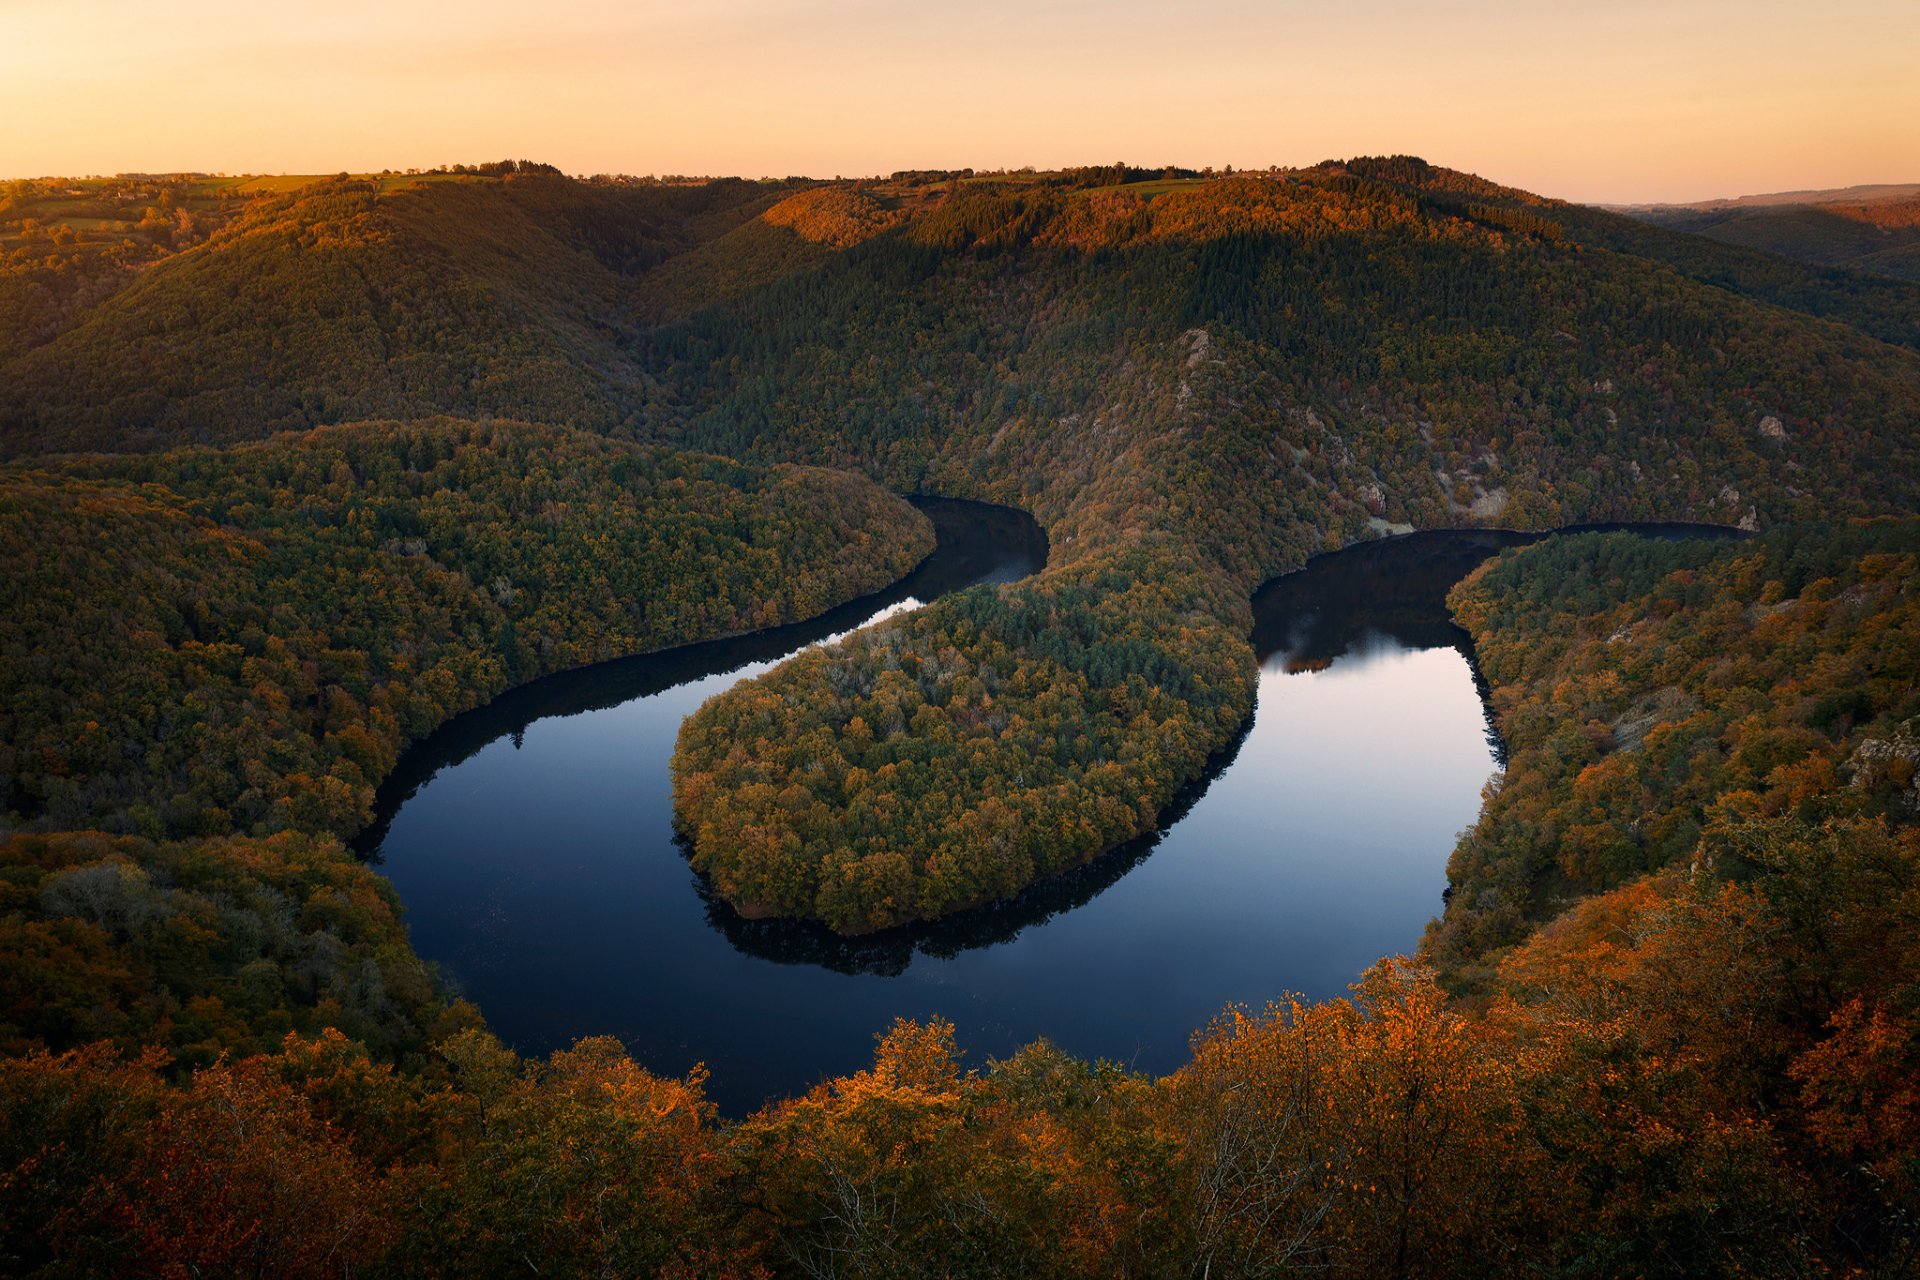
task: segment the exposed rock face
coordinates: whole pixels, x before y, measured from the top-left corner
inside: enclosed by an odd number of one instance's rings
[[[1369,531],[1378,537],[1397,536],[1416,532],[1416,527],[1411,523],[1400,523],[1390,522],[1380,517],[1370,517],[1367,523]]]
[[[1195,368],[1204,360],[1208,358],[1211,349],[1210,336],[1205,329],[1196,328],[1189,330],[1183,335],[1190,344],[1190,350],[1186,364],[1189,369]]]
[[[1676,686],[1668,686],[1638,697],[1610,727],[1617,750],[1629,751],[1638,749],[1652,730],[1661,724],[1684,719],[1699,709],[1700,704],[1695,697]]]
[[[1508,493],[1504,487],[1499,487],[1477,496],[1470,509],[1470,514],[1477,519],[1493,519],[1500,516],[1508,504]]]
[[[1784,445],[1789,437],[1780,419],[1775,416],[1769,415],[1762,418],[1757,427],[1758,434],[1769,442]]]
[[[1729,484],[1722,487],[1716,499],[1716,504],[1737,510],[1742,501],[1742,496],[1737,488]],[[1737,527],[1747,532],[1757,532],[1760,526],[1757,505],[1748,503],[1746,512],[1737,519]]]
[[[1909,809],[1920,811],[1920,716],[1901,723],[1890,738],[1868,738],[1859,744],[1845,766],[1855,787],[1875,786],[1904,770],[1909,774],[1902,798]]]

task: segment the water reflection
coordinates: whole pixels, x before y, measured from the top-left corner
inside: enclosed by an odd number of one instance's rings
[[[974,580],[1008,581],[1040,565],[1045,544],[1026,517],[962,504],[931,504],[943,541],[934,561],[901,587],[806,626],[562,675],[522,689],[452,723],[410,755],[382,794],[383,821],[366,842],[402,894],[415,947],[477,1001],[497,1033],[523,1053],[542,1054],[588,1034],[616,1034],[648,1068],[675,1075],[705,1061],[715,1101],[733,1114],[869,1062],[874,1036],[896,1017],[947,1017],[973,1055],[1001,1055],[1044,1035],[1072,1052],[1165,1071],[1183,1059],[1190,1034],[1230,1002],[1259,1003],[1286,991],[1335,996],[1379,955],[1410,948],[1441,903],[1446,858],[1496,763],[1463,637],[1443,610],[1448,587],[1516,534],[1419,535],[1325,557],[1257,594],[1255,643],[1263,663],[1255,717],[1163,819],[1161,831],[1014,898],[934,925],[850,940],[801,924],[746,920],[709,896],[674,841],[668,766],[680,721],[706,698],[790,652],[910,598],[927,599]]]
[[[1086,905],[1141,864],[1158,846],[1167,830],[1186,816],[1205,796],[1210,785],[1232,764],[1253,728],[1251,719],[1214,758],[1202,777],[1184,787],[1160,816],[1160,829],[1124,844],[1086,864],[1032,886],[1012,898],[963,911],[936,922],[908,926],[854,938],[842,937],[811,921],[748,920],[715,895],[705,877],[695,876],[696,891],[707,904],[707,921],[741,951],[778,963],[816,965],[841,973],[895,976],[905,972],[916,955],[949,960],[965,951],[1011,942],[1027,929]]]
[[[1498,531],[1424,532],[1356,547],[1314,559],[1302,570],[1270,581],[1254,595],[1255,629],[1252,641],[1263,663],[1279,655],[1292,671],[1322,670],[1368,637],[1383,637],[1405,649],[1463,648],[1468,640],[1444,607],[1447,591],[1476,566],[1503,548],[1535,540],[1533,535]]]
[[[716,674],[761,671],[810,644],[830,642],[840,635],[973,584],[1014,582],[1043,568],[1048,554],[1045,535],[1025,512],[987,504],[923,496],[911,500],[935,524],[937,550],[911,574],[886,589],[851,601],[815,618],[730,639],[701,643],[569,670],[514,688],[476,709],[455,717],[407,751],[376,792],[375,821],[353,842],[359,852],[377,862],[394,818],[403,806],[442,770],[453,768],[503,737],[520,749],[527,729],[534,721],[611,709]]]

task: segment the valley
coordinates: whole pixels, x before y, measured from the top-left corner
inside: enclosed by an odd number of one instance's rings
[[[239,1238],[273,1274],[509,1274],[537,1258],[575,1274],[1895,1274],[1910,1250],[1917,1153],[1915,697],[1920,488],[1920,287],[1540,196],[1405,155],[1278,169],[923,170],[855,181],[578,179],[528,161],[282,183],[180,177],[11,183],[0,206],[0,806],[0,1154],[5,1266],[26,1275],[231,1271]],[[1752,536],[1655,538],[1631,529],[1678,522]]]

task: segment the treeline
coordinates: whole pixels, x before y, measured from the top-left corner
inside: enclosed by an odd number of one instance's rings
[[[522,159],[517,161],[510,159],[469,165],[459,164],[441,167],[442,172],[483,176],[504,176],[512,174],[540,174],[552,176],[564,176],[559,168],[550,164]]]
[[[335,427],[233,449],[82,459],[0,472],[0,541],[8,609],[0,618],[0,793],[9,822],[47,829],[93,827],[154,837],[297,831],[349,834],[369,820],[373,790],[406,743],[511,685],[565,667],[802,619],[898,579],[932,549],[928,522],[906,505],[856,477],[798,468],[760,468],[654,446],[636,448],[561,429],[446,421]]]
[[[1757,972],[1758,945],[1790,940],[1794,903],[1731,887],[1661,905],[1606,903],[1615,917],[1515,956],[1505,990],[1483,1015],[1455,1012],[1423,970],[1383,961],[1348,1000],[1229,1013],[1199,1038],[1189,1065],[1158,1081],[1035,1045],[979,1071],[964,1070],[948,1025],[899,1023],[880,1040],[872,1067],[730,1123],[703,1101],[700,1078],[655,1078],[604,1038],[528,1063],[474,1029],[444,1037],[415,1069],[398,1072],[335,1032],[289,1036],[277,1053],[217,1062],[171,1082],[158,1055],[130,1060],[103,1046],[0,1060],[0,1175],[10,1181],[5,1258],[14,1274],[496,1275],[881,1276],[1488,1276],[1865,1274],[1910,1249],[1913,1076],[1881,1016],[1849,1013],[1784,1076],[1748,1074],[1758,1026],[1724,1016],[1721,974],[1687,964],[1709,943],[1733,980],[1848,978],[1884,961],[1919,919],[1909,853],[1907,873],[1890,879],[1847,862],[1868,926],[1787,950]],[[1782,1012],[1792,986],[1769,981],[1737,1011]],[[1821,884],[1807,868],[1768,884],[1784,896]]]

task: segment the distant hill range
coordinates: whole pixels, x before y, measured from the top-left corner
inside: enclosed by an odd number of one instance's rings
[[[1794,205],[1845,205],[1909,201],[1920,197],[1920,183],[1899,184],[1859,184],[1842,188],[1800,190],[1717,198],[1687,203],[1653,203],[1608,205],[1603,207],[1640,216],[1683,211],[1703,212],[1739,208],[1772,207]]]
[[[1920,183],[1858,185],[1844,188],[1759,194],[1682,204],[1611,206],[1613,210],[1660,225],[1826,267],[1838,267],[1897,279],[1920,280]]]

